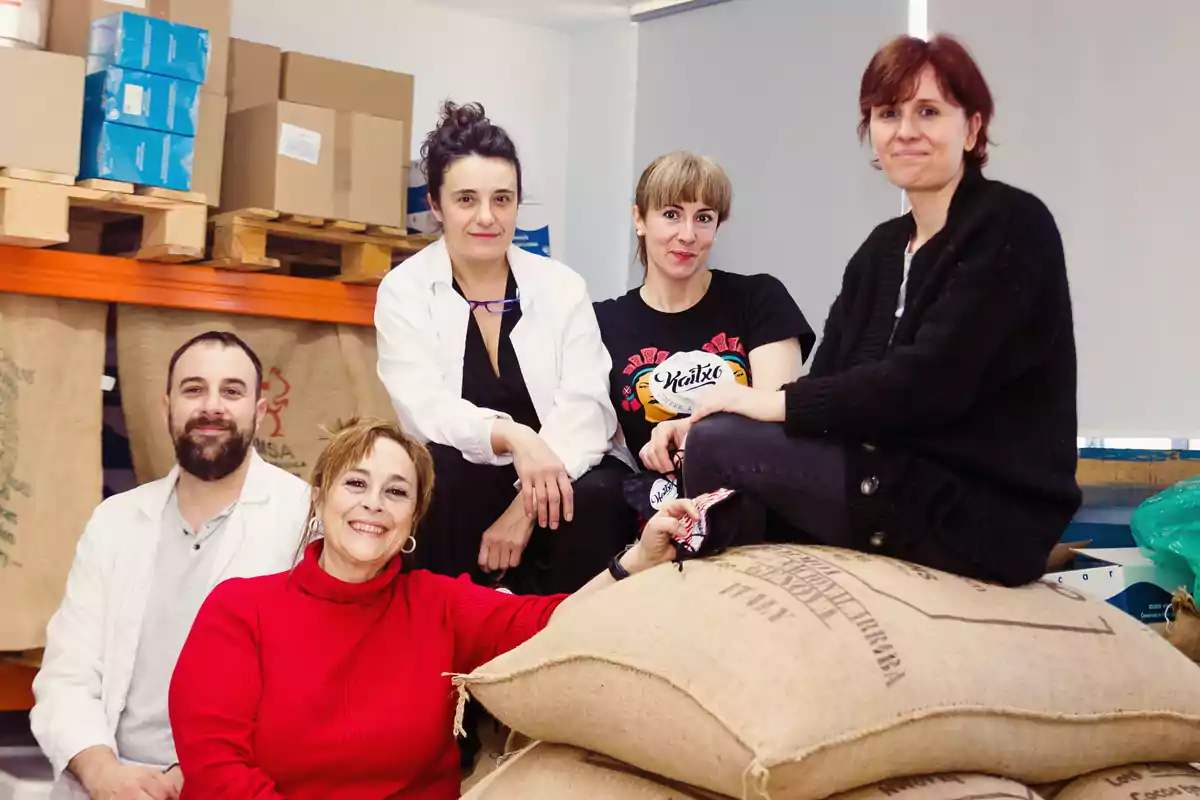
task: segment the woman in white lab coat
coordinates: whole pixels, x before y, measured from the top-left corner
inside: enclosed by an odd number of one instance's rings
[[[418,539],[417,564],[450,576],[469,572],[477,581],[528,593],[572,592],[584,584],[636,537],[636,517],[622,500],[622,481],[630,469],[610,454],[617,421],[608,398],[609,356],[603,344],[583,278],[564,265],[512,246],[522,188],[520,161],[508,133],[488,120],[481,106],[445,104],[440,125],[428,135],[422,150],[432,210],[443,226],[443,237],[392,271],[380,286],[375,315],[379,349],[378,373],[405,428],[428,443],[435,459],[436,483],[433,503]]]

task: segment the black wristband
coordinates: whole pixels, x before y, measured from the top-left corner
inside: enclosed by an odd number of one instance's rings
[[[616,582],[626,578],[630,577],[630,573],[620,562],[621,557],[628,551],[628,547],[620,553],[614,556],[610,561],[608,565],[608,570]]]

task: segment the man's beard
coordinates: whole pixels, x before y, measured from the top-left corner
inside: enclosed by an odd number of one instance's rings
[[[253,442],[254,430],[242,433],[233,420],[226,418],[216,418],[200,415],[186,422],[182,432],[175,434],[174,420],[170,421],[176,455],[180,468],[203,481],[216,481],[228,476],[242,465]],[[197,441],[191,435],[196,428],[203,427],[219,427],[229,432],[229,436],[217,447]]]

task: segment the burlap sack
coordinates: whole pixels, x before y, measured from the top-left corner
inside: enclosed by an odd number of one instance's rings
[[[830,800],[1043,800],[1039,794],[1030,788],[1006,779],[989,776],[964,774],[941,775],[898,778],[830,798]]]
[[[1200,662],[1200,611],[1195,600],[1185,590],[1181,590],[1174,596],[1172,604],[1173,619],[1165,632],[1166,639],[1193,661]]]
[[[161,416],[161,400],[166,387],[169,360],[174,351],[192,336],[208,330],[229,330],[243,338],[263,361],[263,393],[269,409],[256,435],[255,446],[262,458],[306,480],[326,442],[322,428],[361,413],[395,419],[386,393],[375,374],[374,329],[299,321],[121,305],[118,314],[118,368],[122,400],[134,466],[139,482],[164,477],[176,461],[172,443]]]
[[[106,304],[0,293],[0,651],[44,647],[45,626],[60,602],[78,538],[101,497],[101,378],[104,371]]]
[[[1055,800],[1172,800],[1176,798],[1200,798],[1200,771],[1185,764],[1163,764],[1159,763],[1121,767],[1087,776],[1070,783],[1055,796]]]
[[[565,800],[723,800],[723,796],[660,778],[606,757],[567,746],[537,743],[511,756],[501,767],[485,777],[463,795],[466,800],[533,800],[539,798]],[[1043,800],[1034,790],[1005,779],[978,775],[941,775],[897,779],[835,796],[829,800]]]
[[[1200,671],[1161,637],[1110,605],[1046,582],[1015,589],[1001,588],[880,557],[829,548],[781,545],[739,549],[719,558],[654,569],[565,607],[543,633],[460,680],[502,722],[538,740],[572,744],[661,775],[736,797],[812,800],[895,777],[964,772],[1007,776],[1028,785],[1059,780],[1132,761],[1200,759]]]
[[[509,757],[501,767],[486,777],[463,796],[464,800],[726,800],[718,795],[678,783],[668,782],[606,757],[560,745],[538,743]]]

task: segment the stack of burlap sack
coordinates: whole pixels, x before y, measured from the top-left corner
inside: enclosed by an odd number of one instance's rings
[[[1010,590],[884,558],[831,548],[773,545],[736,550],[714,559],[656,568],[577,602],[528,643],[457,680],[494,715],[531,742],[465,795],[472,800],[722,798],[951,800],[1021,798],[1025,800],[1151,800],[1200,796],[1200,773],[1185,763],[1200,761],[1200,668],[1150,629],[1110,605],[1047,582]]]

